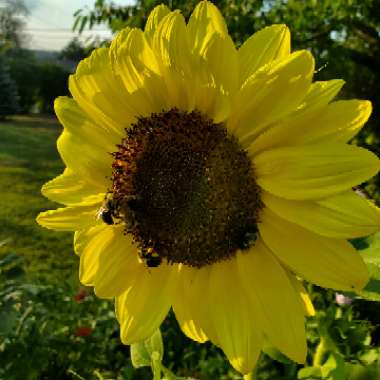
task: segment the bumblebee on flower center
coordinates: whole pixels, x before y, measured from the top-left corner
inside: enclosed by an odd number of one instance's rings
[[[195,267],[200,267],[230,258],[239,250],[243,250],[254,244],[258,230],[257,226],[259,212],[262,207],[259,188],[256,184],[254,170],[251,161],[236,139],[229,134],[223,123],[217,124],[198,111],[186,112],[174,109],[139,118],[136,123],[126,130],[126,136],[118,146],[118,150],[114,154],[112,186],[109,194],[112,198],[115,217],[124,223],[126,232],[131,233],[141,252],[151,252],[170,263],[181,263]]]

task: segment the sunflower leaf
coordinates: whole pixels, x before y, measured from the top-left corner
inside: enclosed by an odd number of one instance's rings
[[[340,354],[332,353],[327,360],[321,368],[322,377],[323,379],[334,380],[345,380],[347,379],[345,373],[346,373],[345,368],[345,363],[343,358]]]
[[[297,379],[305,379],[309,380],[316,379],[321,379],[321,375],[322,376],[320,367],[306,367],[301,369],[300,369],[297,376]]]
[[[160,330],[156,330],[156,332],[149,338],[144,341],[139,342],[131,345],[131,355],[132,365],[136,368],[147,366],[151,366],[154,372],[161,371],[161,363],[163,356],[163,344],[161,335]]]
[[[370,280],[366,286],[363,290],[356,293],[359,297],[369,300],[376,301],[380,301],[380,233],[377,233],[369,237],[364,238],[356,239],[351,242],[354,246],[359,251],[367,266],[370,274]]]

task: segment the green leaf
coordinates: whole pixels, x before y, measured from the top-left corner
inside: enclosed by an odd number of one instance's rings
[[[161,334],[158,329],[151,337],[144,341],[139,342],[131,345],[131,357],[132,363],[135,368],[138,368],[146,366],[157,366],[157,363],[161,363],[163,356],[163,344]]]
[[[322,377],[321,368],[319,367],[305,367],[298,371],[297,379],[303,379],[308,380],[321,379]]]
[[[379,365],[374,364],[369,366],[364,366],[356,364],[355,365],[351,364],[347,364],[346,369],[346,376],[347,374],[346,380],[378,380],[380,377],[380,369]]]
[[[0,315],[0,335],[6,336],[7,335],[13,332],[16,326],[19,315],[14,309],[9,309],[8,307],[8,309],[1,312]]]
[[[159,328],[151,337],[145,341],[145,345],[147,349],[151,356],[155,355],[156,360],[158,360],[161,362],[163,358],[164,348],[161,334]]]
[[[79,26],[78,32],[81,34],[83,31],[88,21],[88,16],[81,16],[81,20]]]
[[[21,257],[14,253],[9,253],[11,254],[8,254],[1,259],[0,260],[0,267],[2,267],[8,265],[12,263],[14,263],[20,259],[20,258]]]
[[[346,380],[345,362],[341,355],[334,353],[329,356],[329,357],[325,363],[321,368],[322,376],[323,379],[332,380]]]
[[[370,275],[370,281],[362,291],[358,291],[356,294],[363,298],[370,300],[376,301],[380,301],[380,232],[366,238],[355,239],[352,243],[359,251],[363,258],[368,268]]]
[[[151,359],[150,355],[145,346],[144,342],[137,342],[139,343],[132,344],[130,348],[132,365],[136,368],[138,368],[151,365]]]
[[[360,356],[360,362],[365,364],[368,365],[376,363],[378,359],[380,356],[380,348],[374,348],[367,351]]]

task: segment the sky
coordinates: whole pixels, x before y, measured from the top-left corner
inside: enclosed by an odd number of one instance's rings
[[[24,31],[26,35],[26,47],[30,49],[47,50],[60,50],[78,33],[73,33],[71,30],[74,20],[73,13],[80,8],[88,7],[92,10],[95,0],[24,0],[25,4],[29,10],[29,14],[25,20],[26,23]],[[83,41],[90,36],[97,35],[101,37],[108,37],[112,35],[105,27],[101,25],[96,27],[96,31],[84,31],[80,37]],[[134,0],[112,0],[112,2],[118,5],[126,5],[131,4]]]

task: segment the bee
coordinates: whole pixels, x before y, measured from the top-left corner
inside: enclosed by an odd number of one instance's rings
[[[157,267],[161,264],[162,260],[161,258],[155,250],[151,247],[147,248],[143,248],[140,253],[140,257],[144,262],[147,266],[149,268],[153,268]]]
[[[99,219],[101,218],[103,222],[109,225],[113,225],[115,223],[113,218],[117,217],[117,212],[116,208],[117,206],[116,202],[112,199],[108,197],[103,203],[97,214],[97,218]]]

